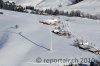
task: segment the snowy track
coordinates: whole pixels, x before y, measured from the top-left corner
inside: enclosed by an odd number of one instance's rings
[[[17,33],[24,38],[29,41],[35,45],[39,47],[47,50],[49,51],[51,50],[47,48],[38,44],[34,42],[28,38],[24,36],[20,33]]]

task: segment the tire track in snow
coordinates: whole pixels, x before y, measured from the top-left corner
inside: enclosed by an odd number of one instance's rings
[[[40,1],[36,6],[37,8],[39,4],[40,5],[42,2],[46,1],[44,0]]]
[[[49,51],[51,50],[47,48],[34,42],[28,38],[21,34],[21,32],[18,33],[10,31],[3,31],[1,32],[5,32],[1,39],[0,40],[0,48],[4,46],[3,45],[7,42],[9,38],[9,34],[12,33],[19,35],[33,44],[39,47],[47,50]]]
[[[37,46],[41,48],[43,48],[49,51],[51,50],[47,48],[34,42],[20,33],[18,33],[19,35],[32,43]]]

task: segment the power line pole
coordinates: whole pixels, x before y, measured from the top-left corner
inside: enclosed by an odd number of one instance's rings
[[[53,49],[53,48],[52,45],[53,47],[52,42],[52,37],[51,26],[50,27],[50,51],[54,50]]]

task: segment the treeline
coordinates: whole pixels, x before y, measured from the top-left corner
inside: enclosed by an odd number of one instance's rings
[[[16,11],[21,12],[26,12],[24,7],[23,7],[20,5],[16,5],[15,2],[11,1],[8,1],[4,2],[1,0],[0,1],[0,8],[8,10]]]
[[[66,11],[60,11],[57,9],[54,10],[50,9],[42,10],[36,9],[32,6],[29,6],[23,7],[20,5],[16,5],[16,3],[12,1],[10,2],[8,1],[4,2],[1,0],[0,1],[0,8],[8,10],[16,11],[21,12],[29,13],[33,14],[46,15],[56,15],[54,16],[59,15],[60,15],[72,17],[79,17],[93,19],[100,19],[96,17],[96,16],[88,14],[85,14],[84,12],[78,11],[80,10],[74,11],[75,10],[64,12]],[[78,2],[83,0],[77,0]]]
[[[60,15],[72,17],[79,17],[83,18],[96,19],[94,20],[98,19],[100,18],[98,18],[94,15],[89,14],[85,14],[85,13],[78,10],[74,11],[74,10],[68,12],[67,10],[67,12],[63,11],[60,11],[56,9],[56,10],[49,9],[43,10],[45,11],[41,10],[35,9],[35,12],[34,9],[31,13],[35,14],[44,15],[56,15],[54,16],[59,15]]]
[[[84,0],[75,0],[74,4],[75,2],[75,4],[80,2]]]

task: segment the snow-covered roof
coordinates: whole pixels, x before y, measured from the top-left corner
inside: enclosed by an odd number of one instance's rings
[[[82,40],[83,39],[78,39],[79,43],[83,45],[89,45],[89,42]]]
[[[55,22],[58,22],[58,19],[50,19],[45,21],[53,23]]]
[[[96,50],[95,52],[100,52],[100,50]]]
[[[82,43],[85,45],[89,45],[89,42],[84,42],[86,43]]]
[[[52,31],[56,32],[60,32],[59,31],[58,29],[56,29]]]
[[[60,21],[57,19],[49,19],[47,20],[43,20],[43,22],[46,22],[51,24],[58,23]]]

